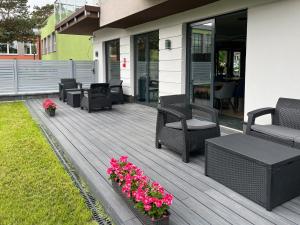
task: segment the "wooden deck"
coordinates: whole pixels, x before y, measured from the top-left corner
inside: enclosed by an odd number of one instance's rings
[[[85,111],[73,108],[57,100],[58,110],[55,118],[50,118],[44,114],[41,100],[28,100],[27,104],[34,117],[59,142],[67,156],[81,175],[88,183],[91,189],[104,205],[107,211],[113,218],[116,224],[124,224],[128,225],[140,223],[118,196],[112,189],[110,183],[107,179],[106,171],[111,157],[118,157],[122,155],[128,155],[130,161],[141,167],[150,178],[159,182],[166,188],[168,192],[173,193],[175,198],[171,210],[171,225],[225,224],[300,224],[300,196],[276,208],[271,212],[266,211],[265,209],[204,175],[204,161],[203,157],[192,158],[190,163],[186,164],[181,161],[181,157],[166,149],[157,150],[154,145],[156,110],[150,107],[134,104],[115,105],[111,111],[103,111],[89,114]]]

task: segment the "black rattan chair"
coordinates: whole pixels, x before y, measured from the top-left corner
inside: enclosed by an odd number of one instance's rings
[[[81,89],[81,109],[87,109],[89,113],[93,111],[101,110],[102,109],[106,108],[111,109],[112,107],[112,103],[111,99],[110,88],[108,83],[93,83],[95,84],[91,84],[90,89]]]
[[[156,133],[156,147],[161,149],[161,145],[164,145],[170,149],[182,154],[182,160],[185,162],[189,162],[190,152],[196,152],[203,153],[206,139],[220,136],[220,130],[218,118],[218,112],[214,109],[212,107],[189,104],[186,95],[174,95],[168,96],[160,97],[160,106],[158,107],[158,111]],[[198,113],[197,117],[193,117],[193,113]]]
[[[124,103],[124,99],[122,85],[123,81],[119,79],[111,79],[109,82],[109,84],[111,92],[111,96],[112,102],[113,104],[117,104],[121,103],[122,104]]]
[[[248,113],[248,121],[246,130],[246,134],[266,139],[275,142],[283,144],[300,149],[300,100],[294,99],[283,98],[279,98],[275,108],[264,108],[255,110]],[[268,125],[261,125],[255,124],[256,117],[270,114],[272,118],[272,122]]]
[[[67,92],[70,91],[80,91],[81,87],[82,89],[82,84],[77,82],[76,83],[76,79],[61,79],[61,82],[59,84],[59,99],[65,102],[67,98]]]

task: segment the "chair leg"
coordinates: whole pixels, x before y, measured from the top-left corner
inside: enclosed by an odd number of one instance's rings
[[[220,115],[222,115],[223,107],[223,102],[221,98],[220,101],[220,109],[219,113],[220,111]]]
[[[161,144],[158,139],[157,141],[156,139],[155,146],[157,149],[161,149]]]
[[[190,162],[189,161],[189,151],[184,151],[182,154],[182,161],[186,163]]]
[[[190,162],[189,161],[190,146],[187,140],[185,142],[185,148],[183,149],[182,156],[182,161],[186,163]]]

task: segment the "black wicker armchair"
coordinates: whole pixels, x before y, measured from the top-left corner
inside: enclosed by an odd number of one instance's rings
[[[111,109],[112,107],[112,103],[111,99],[110,88],[108,83],[93,83],[95,84],[91,84],[90,89],[81,89],[81,109],[87,109],[89,113],[93,111],[101,110],[102,109],[106,108]]]
[[[61,82],[59,84],[59,99],[65,102],[67,98],[67,92],[70,91],[80,91],[81,87],[82,89],[82,84],[78,82],[76,82],[76,79],[61,79]]]
[[[121,103],[122,104],[124,103],[124,99],[122,85],[123,81],[118,79],[111,79],[109,82],[109,84],[111,92],[111,96],[112,102],[113,104],[117,104]]]
[[[156,130],[156,147],[161,149],[161,145],[164,145],[170,149],[182,154],[182,160],[185,162],[189,162],[189,157],[191,152],[204,152],[205,142],[206,139],[220,136],[220,130],[218,118],[218,112],[213,108],[206,106],[200,106],[187,103],[186,95],[173,95],[169,96],[160,97],[160,105],[158,108],[158,112]],[[198,116],[193,118],[193,112],[198,113]],[[205,115],[205,119],[201,118]],[[200,114],[202,115],[200,119]]]
[[[300,149],[300,100],[294,99],[283,98],[279,98],[275,108],[264,108],[255,110],[248,113],[248,121],[246,130],[246,134],[266,139],[268,140]],[[255,120],[259,117],[267,114],[271,115],[272,120],[271,124],[267,125],[261,125],[255,124]]]

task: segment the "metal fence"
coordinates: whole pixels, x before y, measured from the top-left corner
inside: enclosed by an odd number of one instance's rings
[[[46,93],[51,93],[58,92],[58,82],[63,78],[75,78],[79,82],[83,83],[83,86],[87,87],[91,83],[97,82],[98,72],[97,65],[98,65],[97,61],[72,61],[74,60],[58,61],[24,60],[0,60],[0,95],[14,95]]]

